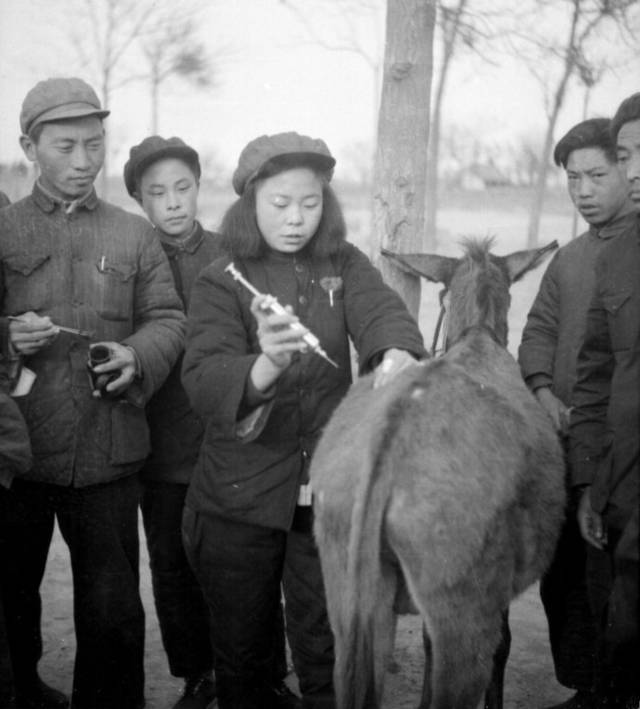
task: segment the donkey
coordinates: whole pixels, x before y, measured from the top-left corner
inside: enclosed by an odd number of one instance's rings
[[[449,302],[445,355],[402,370],[389,384],[373,390],[371,374],[355,383],[328,423],[314,455],[309,476],[316,495],[314,531],[320,553],[336,655],[334,675],[338,709],[375,709],[381,706],[385,670],[393,648],[397,614],[410,612],[422,615],[427,655],[421,709],[476,709],[489,685],[509,601],[540,577],[550,562],[564,513],[564,468],[562,451],[551,422],[523,383],[517,364],[506,349],[509,285],[539,264],[554,245],[500,257],[490,254],[491,240],[466,242],[463,259],[435,255],[382,253],[404,270],[444,284]],[[501,707],[502,688],[487,703]]]

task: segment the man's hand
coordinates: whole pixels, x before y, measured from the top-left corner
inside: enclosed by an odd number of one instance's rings
[[[373,387],[377,388],[387,383],[401,371],[408,366],[416,363],[416,361],[409,352],[399,349],[391,348],[385,352],[382,361],[375,370]]]
[[[579,502],[577,514],[577,520],[582,537],[590,544],[598,549],[604,549],[607,541],[607,535],[601,515],[592,509],[590,498],[590,488],[588,485],[583,491]]]
[[[11,317],[9,324],[10,341],[13,348],[19,355],[28,356],[36,353],[53,342],[58,333],[57,328],[48,316],[41,317],[32,311],[28,311],[19,316]]]
[[[118,395],[125,391],[135,378],[136,374],[136,358],[132,349],[124,346],[116,342],[100,342],[92,344],[98,344],[108,348],[110,350],[111,356],[109,360],[103,364],[97,365],[92,369],[96,374],[107,373],[120,370],[119,376],[111,382],[107,384],[106,391],[114,395]],[[94,389],[93,396],[99,398],[101,397],[100,391]]]
[[[566,434],[568,430],[569,418],[570,409],[563,404],[563,402],[554,395],[549,387],[540,387],[533,392],[542,407],[551,419],[555,429],[559,433]]]

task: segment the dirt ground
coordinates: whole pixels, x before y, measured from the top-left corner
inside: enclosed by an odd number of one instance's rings
[[[545,707],[567,698],[571,693],[556,682],[551,661],[544,616],[536,587],[532,587],[512,605],[510,616],[513,641],[507,672],[505,694],[505,709],[533,709]],[[42,678],[63,691],[70,692],[75,648],[72,614],[72,597],[71,576],[67,548],[56,530],[42,587],[44,652],[40,666]],[[421,631],[417,617],[408,616],[400,619],[396,640],[396,648],[393,665],[387,677],[385,709],[410,709],[417,706],[421,690],[423,666]],[[156,614],[153,604],[147,554],[143,538],[141,548],[141,590],[146,613],[146,689],[147,709],[169,709],[177,699],[182,687],[181,682],[170,676],[161,642]]]

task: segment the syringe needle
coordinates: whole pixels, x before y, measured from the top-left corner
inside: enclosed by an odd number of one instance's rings
[[[332,360],[322,348],[318,339],[313,333],[308,331],[301,337],[304,341],[312,350],[335,368],[339,368],[338,364]],[[228,273],[254,295],[264,295],[254,287],[235,267],[232,261],[224,270]],[[273,302],[269,303],[268,308],[273,312],[279,314],[283,314],[287,312],[283,306],[274,298]],[[289,325],[293,329],[303,329],[304,327],[301,323],[296,322]]]

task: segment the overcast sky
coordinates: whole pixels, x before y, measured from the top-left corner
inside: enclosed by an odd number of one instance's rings
[[[226,46],[213,87],[200,92],[183,83],[172,83],[165,88],[160,108],[160,134],[182,136],[205,156],[210,155],[231,170],[243,145],[259,134],[293,130],[324,138],[343,165],[349,164],[349,146],[372,138],[374,79],[369,65],[354,53],[328,51],[301,41],[304,30],[279,0],[210,0],[201,20],[201,38],[211,47]],[[69,45],[63,26],[75,21],[70,2],[59,0],[0,0],[0,162],[20,159],[18,117],[23,96],[36,81],[51,76],[78,75],[92,81]],[[459,62],[452,76],[444,118],[492,140],[516,141],[518,135],[543,131],[545,118],[540,87],[514,59],[504,59],[496,66],[483,65],[476,60]],[[113,172],[120,171],[130,147],[150,133],[150,113],[147,85],[138,82],[113,94],[112,114],[107,123],[115,153],[111,162]],[[640,68],[638,64],[615,75],[608,75],[592,94],[591,114],[608,116],[625,96],[640,89]],[[560,119],[557,136],[582,117],[582,95],[574,89]],[[371,31],[374,25],[367,20],[362,26],[363,32]]]

